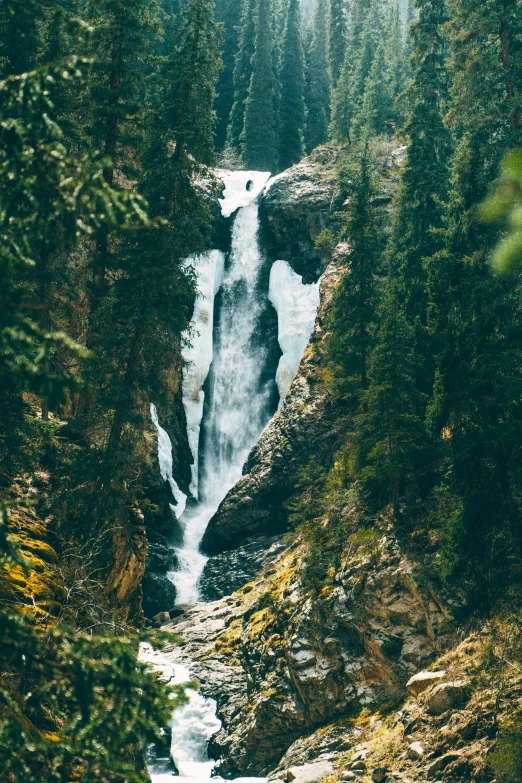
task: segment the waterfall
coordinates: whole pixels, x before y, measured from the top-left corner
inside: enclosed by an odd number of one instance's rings
[[[191,332],[186,341],[182,351],[183,358],[186,363],[183,372],[182,389],[183,403],[186,416],[188,441],[193,457],[193,463],[191,467],[192,478],[190,486],[190,490],[194,497],[198,497],[199,475],[198,467],[200,431],[203,414],[204,400],[203,386],[208,375],[213,356],[214,301],[223,280],[225,258],[221,251],[215,250],[204,256],[198,256],[187,259],[187,266],[192,266],[196,275],[197,294],[191,326]]]
[[[268,352],[261,336],[260,322],[266,303],[266,296],[260,296],[259,285],[264,260],[258,245],[258,196],[268,180],[269,173],[237,171],[220,173],[225,185],[222,203],[223,216],[228,216],[238,209],[234,222],[230,254],[225,272],[218,251],[213,251],[206,260],[194,260],[200,293],[195,310],[192,333],[188,338],[193,346],[183,354],[191,363],[184,369],[183,388],[183,401],[186,410],[194,462],[192,489],[199,502],[188,507],[180,519],[184,542],[177,550],[178,570],[169,575],[176,588],[178,603],[195,602],[198,598],[198,585],[206,560],[199,547],[208,522],[227,493],[239,479],[244,461],[270,416],[270,389],[262,382]],[[219,289],[221,298],[219,316],[214,320],[214,298]],[[209,399],[205,401],[203,389],[210,367]],[[204,437],[199,436],[202,426]]]
[[[187,259],[195,271],[198,289],[191,330],[183,350],[185,362],[182,389],[189,441],[194,460],[190,490],[198,500],[179,514],[183,498],[176,509],[183,535],[182,545],[177,548],[178,570],[168,575],[176,587],[178,604],[198,600],[198,583],[207,558],[199,552],[199,546],[208,522],[229,490],[239,480],[244,461],[271,415],[271,383],[264,381],[267,349],[261,326],[262,317],[268,305],[267,292],[260,292],[260,281],[264,261],[258,243],[258,196],[267,182],[269,173],[240,172],[219,172],[225,184],[222,212],[226,217],[238,210],[233,227],[231,248],[226,271],[223,254],[215,250],[206,256]],[[221,723],[216,715],[216,702],[190,690],[188,703],[173,712],[170,755],[180,776],[199,782],[210,778],[214,764],[208,757],[207,748],[209,738],[220,729]],[[167,682],[180,683],[190,681],[190,672],[186,667],[171,662],[166,654],[143,644],[141,658],[150,662]],[[155,408],[151,405],[151,415],[158,432],[158,452],[161,474],[173,487],[171,445],[167,433],[160,427]],[[150,758],[149,769],[153,783],[169,783],[175,776],[168,759]],[[215,319],[214,301],[219,290],[221,297],[219,313]],[[208,383],[208,397],[206,401],[204,387]],[[248,783],[259,779],[238,779]]]
[[[151,403],[150,406],[151,419],[158,433],[158,459],[160,470],[160,474],[165,482],[169,483],[175,503],[170,505],[171,509],[177,518],[182,515],[186,507],[186,496],[179,488],[172,475],[173,468],[172,449],[172,445],[168,434],[160,425],[155,405]]]
[[[173,479],[171,445],[168,435],[160,426],[155,407],[151,404],[151,415],[158,432],[158,454],[162,478],[170,483],[177,504],[173,508],[182,530],[182,544],[176,547],[178,570],[168,575],[176,587],[178,604],[198,601],[198,583],[207,558],[198,550],[207,524],[228,492],[240,478],[245,460],[273,412],[274,372],[267,372],[269,353],[268,337],[263,323],[271,302],[278,315],[278,340],[282,353],[276,379],[282,401],[290,387],[313,328],[319,300],[319,284],[306,285],[285,260],[273,263],[268,286],[266,264],[258,243],[259,222],[257,196],[271,184],[268,173],[238,171],[218,173],[226,186],[221,204],[225,218],[238,211],[234,220],[230,253],[226,265],[224,253],[215,250],[206,255],[187,259],[196,276],[198,292],[190,331],[183,347],[184,367],[182,385],[183,404],[186,413],[188,438],[194,461],[190,489],[195,501],[187,502]],[[216,703],[195,691],[188,691],[188,703],[174,711],[171,722],[172,738],[169,759],[150,759],[149,769],[153,783],[167,783],[175,777],[172,759],[180,776],[199,782],[210,779],[214,764],[207,756],[208,739],[222,726],[216,715]],[[190,670],[169,659],[168,655],[144,645],[140,656],[155,667],[166,681],[180,683],[190,681]],[[260,779],[238,779],[246,783]]]

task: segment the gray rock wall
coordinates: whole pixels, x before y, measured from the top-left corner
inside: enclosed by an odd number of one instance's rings
[[[450,618],[442,603],[416,573],[414,565],[402,554],[397,542],[384,535],[370,554],[362,547],[355,547],[336,576],[335,586],[315,597],[303,593],[300,583],[302,553],[298,544],[292,545],[265,569],[261,577],[230,597],[210,604],[194,604],[169,627],[184,638],[186,645],[172,653],[188,664],[201,684],[203,693],[216,699],[223,728],[211,741],[211,753],[221,759],[220,772],[227,775],[264,775],[280,765],[302,764],[318,755],[320,736],[309,747],[300,740],[321,726],[358,715],[363,709],[393,708],[405,695],[408,678],[426,665],[443,646]],[[326,746],[336,747],[349,739],[347,731],[332,733]]]

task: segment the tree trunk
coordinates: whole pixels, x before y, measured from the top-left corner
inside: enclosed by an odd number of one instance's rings
[[[514,86],[510,58],[510,39],[508,30],[506,26],[505,20],[501,21],[500,36],[502,57],[502,61],[505,73],[506,90],[509,102],[515,105],[511,119],[511,128],[514,133],[520,128],[521,120],[520,108],[516,103],[516,91]]]
[[[109,83],[107,132],[105,139],[104,152],[110,159],[110,164],[104,168],[103,175],[107,184],[112,188],[114,181],[114,164],[116,152],[119,128],[116,106],[119,101],[119,92],[121,85],[122,51],[124,33],[122,16],[124,8],[123,2],[118,2],[119,17],[117,20],[115,33],[113,39],[111,61],[112,66]],[[108,252],[108,242],[109,232],[107,226],[103,226],[98,233],[96,245],[96,255],[93,266],[93,281],[96,289],[100,288],[104,281],[106,272]]]
[[[50,196],[49,192],[45,192],[42,197],[42,209],[41,224],[43,230],[37,267],[38,281],[38,292],[39,308],[41,312],[40,321],[40,326],[43,332],[49,332],[51,328],[50,278],[49,271],[50,250],[48,239],[48,228]],[[44,397],[41,402],[42,414],[42,419],[46,422],[49,418],[49,403],[48,399]]]
[[[135,384],[137,371],[147,323],[147,319],[145,315],[139,322],[135,330],[132,340],[124,378],[124,384],[125,396],[120,402],[115,411],[111,427],[108,443],[108,451],[112,452],[116,452],[120,444],[124,426],[126,421],[128,411],[132,404],[133,399],[132,394]]]

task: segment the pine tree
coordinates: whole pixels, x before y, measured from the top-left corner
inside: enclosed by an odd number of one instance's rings
[[[44,65],[58,62],[69,55],[71,46],[71,40],[74,36],[74,26],[75,22],[60,6],[44,10],[44,17],[40,27],[40,44],[38,52],[38,63]],[[69,143],[81,148],[81,142],[76,135],[76,126],[74,114],[74,101],[75,97],[72,85],[65,80],[58,80],[49,86],[53,105],[53,115],[59,124],[64,137]],[[74,89],[78,89],[76,84]]]
[[[328,134],[330,83],[328,69],[327,44],[327,5],[326,0],[315,0],[314,12],[312,20],[310,42],[308,49],[306,77],[306,90],[305,97],[307,116],[306,133],[305,137],[306,149],[308,153],[327,140]]]
[[[356,462],[370,499],[378,507],[384,502],[392,502],[395,520],[400,523],[403,513],[403,503],[417,498],[417,487],[419,476],[430,452],[424,417],[426,398],[416,387],[418,357],[415,348],[414,331],[408,323],[395,291],[393,280],[389,280],[381,315],[381,323],[377,337],[377,344],[371,356],[369,370],[369,385],[362,401],[362,422],[356,449]]]
[[[176,44],[161,73],[163,87],[157,113],[150,117],[149,143],[143,153],[143,173],[138,187],[149,203],[149,210],[163,222],[153,231],[128,237],[119,249],[121,271],[98,315],[104,327],[98,330],[104,335],[100,345],[100,360],[93,369],[111,379],[106,398],[103,389],[99,401],[101,408],[113,410],[107,447],[109,456],[115,458],[125,440],[125,428],[142,421],[143,411],[140,399],[143,389],[154,390],[156,400],[161,394],[162,363],[177,344],[179,361],[179,334],[188,327],[193,303],[193,289],[183,269],[183,261],[190,253],[200,253],[209,249],[210,215],[208,208],[201,200],[195,182],[204,164],[213,165],[214,90],[219,68],[216,27],[213,21],[212,0],[186,0],[175,32]],[[108,329],[110,323],[117,324],[119,328]]]
[[[395,204],[392,238],[390,251],[391,263],[400,298],[410,323],[417,323],[419,344],[418,349],[426,357],[432,351],[426,344],[426,336],[421,334],[425,329],[427,321],[427,279],[426,260],[440,248],[444,201],[447,197],[449,174],[447,166],[451,151],[449,133],[442,120],[447,104],[447,78],[445,72],[446,45],[443,39],[443,27],[447,19],[444,0],[419,0],[420,19],[413,24],[411,32],[413,48],[412,62],[413,80],[408,90],[407,99],[411,108],[405,128],[409,141],[407,155]],[[425,382],[429,376],[424,367],[423,374]]]
[[[252,61],[252,72],[247,99],[245,103],[245,114],[242,138],[244,160],[247,166],[255,170],[276,171],[278,162],[278,144],[277,125],[275,112],[278,88],[274,66],[274,44],[272,11],[270,0],[258,0],[256,19],[256,28],[255,49]]]
[[[375,174],[371,169],[369,149],[366,144],[354,170],[351,166],[344,174],[349,183],[348,189],[350,202],[342,236],[350,243],[349,268],[335,294],[331,311],[330,339],[328,343],[330,355],[337,366],[336,374],[341,392],[356,400],[367,387],[368,375],[368,358],[374,344],[380,288],[381,258],[384,249],[383,218],[379,209],[370,204],[375,192]]]
[[[239,38],[238,49],[235,59],[233,78],[234,92],[234,99],[230,115],[230,120],[227,132],[227,145],[238,152],[242,150],[242,136],[244,127],[245,105],[247,99],[252,73],[252,62],[255,44],[255,18],[256,0],[243,0],[241,19],[239,29]]]
[[[23,13],[13,2],[5,0],[0,9],[0,77],[5,79],[8,75],[19,74],[29,71],[36,65],[40,41],[39,30],[39,24],[43,17],[43,4],[35,0],[25,0]]]
[[[419,0],[420,18],[411,31],[414,48],[412,60],[414,77],[408,93],[411,110],[406,127],[409,139],[408,152],[395,205],[389,256],[389,279],[378,342],[372,361],[372,379],[365,403],[368,411],[364,418],[365,473],[373,492],[379,493],[380,477],[386,476],[397,519],[403,503],[408,510],[408,500],[424,496],[431,486],[436,446],[425,427],[426,409],[433,387],[432,346],[426,330],[428,305],[426,292],[427,284],[426,260],[440,244],[443,205],[448,185],[447,161],[450,153],[448,134],[442,120],[447,95],[444,68],[445,45],[442,36],[446,16],[444,0]],[[372,69],[384,67],[384,49],[376,55]],[[387,429],[379,430],[378,415],[386,408]],[[374,133],[377,129],[374,113],[367,121]],[[368,86],[363,107],[368,104]]]
[[[354,137],[360,137],[365,131],[372,135],[378,135],[386,131],[389,127],[389,121],[391,117],[393,101],[387,80],[384,43],[382,40],[378,46],[368,76],[365,81],[364,90],[359,108],[352,124]]]
[[[483,597],[491,597],[518,568],[516,562],[522,551],[522,526],[519,508],[521,420],[518,392],[522,365],[521,344],[520,290],[506,279],[491,277],[487,250],[495,245],[497,234],[495,230],[478,222],[478,204],[486,195],[507,145],[522,142],[519,110],[522,81],[519,64],[521,21],[516,2],[480,3],[476,0],[451,0],[449,69],[452,79],[448,118],[457,142],[451,164],[451,189],[444,218],[446,226],[444,249],[429,262],[429,326],[437,345],[437,382],[432,407],[432,420],[437,429],[447,428],[452,464],[451,485],[460,500],[459,516],[450,522],[451,561],[457,574],[472,577]],[[506,560],[507,551],[518,552],[511,564]]]
[[[392,104],[390,120],[394,128],[402,128],[404,118],[403,101],[398,100],[406,87],[411,74],[408,61],[410,52],[409,39],[404,34],[404,26],[400,16],[400,3],[392,3],[385,46],[386,78]]]
[[[303,154],[303,133],[305,118],[304,95],[304,58],[301,27],[300,0],[289,0],[286,24],[283,39],[280,78],[281,87],[279,132],[280,136],[280,168],[285,169],[298,162]]]
[[[135,178],[139,156],[138,149],[142,143],[142,121],[145,104],[142,91],[144,74],[150,69],[153,50],[153,35],[158,32],[159,9],[156,0],[131,0],[125,3],[115,3],[111,0],[81,0],[80,9],[88,21],[92,22],[95,30],[89,52],[93,59],[82,101],[85,107],[85,133],[87,142],[104,153],[107,158],[104,174],[105,180],[110,187],[114,186],[116,169],[130,179]],[[94,297],[93,306],[103,293],[107,268],[113,260],[106,230],[102,228],[97,237],[93,266]]]
[[[369,76],[378,37],[376,23],[378,18],[370,0],[357,0],[352,9],[348,41],[345,53],[345,57],[337,85],[332,94],[332,117],[330,129],[332,135],[335,140],[341,142],[351,141],[353,120],[357,113],[363,96],[366,80]]]
[[[42,65],[35,71],[13,76],[0,87],[1,143],[0,169],[6,186],[2,190],[2,216],[0,282],[2,294],[0,325],[0,393],[2,397],[0,408],[2,439],[14,429],[24,431],[23,392],[38,394],[42,399],[42,419],[49,404],[63,404],[65,389],[75,386],[71,366],[76,367],[85,353],[53,321],[53,284],[62,283],[65,272],[63,262],[56,271],[56,259],[64,257],[81,240],[105,226],[108,232],[126,223],[135,227],[144,223],[143,203],[130,191],[118,194],[105,183],[102,177],[102,161],[97,151],[74,155],[68,150],[60,126],[54,121],[51,85],[61,92],[60,83],[79,82],[78,57],[68,54],[60,62]],[[9,458],[9,449],[1,456]]]
[[[220,0],[216,1],[215,20],[223,25],[222,59],[223,64],[216,90],[215,111],[217,116],[216,139],[216,147],[219,151],[225,146],[227,130],[234,101],[234,74],[235,60],[239,44],[239,37],[241,4],[234,0]]]
[[[345,57],[347,30],[347,17],[346,0],[330,0],[328,27],[328,56],[331,84],[334,89],[339,78]]]
[[[452,12],[451,28],[452,34],[452,53],[451,72],[453,77],[452,106],[449,120],[453,125],[462,124],[465,119],[485,112],[485,104],[494,100],[496,108],[489,119],[490,128],[495,128],[510,145],[520,143],[520,131],[522,120],[520,85],[522,77],[520,31],[521,26],[519,4],[514,0],[487,1],[481,4],[476,0],[451,0],[450,5]],[[459,39],[457,31],[459,24],[471,33],[473,40]],[[493,172],[497,169],[497,159],[489,162]],[[475,79],[471,79],[471,70],[475,67]],[[494,44],[488,48],[488,40],[494,40]],[[475,66],[470,62],[475,57]]]

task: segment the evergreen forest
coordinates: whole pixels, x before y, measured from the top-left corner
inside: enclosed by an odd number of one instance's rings
[[[18,783],[165,783],[168,776],[202,777],[184,770],[173,749],[187,741],[176,715],[214,699],[202,751],[220,777],[304,782],[522,783],[522,0],[0,0],[0,782]],[[170,576],[184,564],[182,539],[198,499],[193,476],[208,482],[211,427],[230,278],[239,252],[251,264],[255,245],[265,267],[253,287],[276,307],[252,326],[262,370],[259,391],[270,411],[239,464],[237,503],[228,485],[193,550],[202,561],[198,602],[177,600]],[[286,393],[274,366],[286,351],[272,273],[286,252],[291,269],[278,297],[295,290],[318,299]],[[309,651],[296,629],[299,615],[323,673],[340,646],[358,662],[301,680]],[[191,407],[187,402],[188,369],[211,317],[209,360]],[[187,678],[160,677],[143,652],[152,648],[186,666]],[[192,632],[205,607],[222,628],[196,656]],[[225,283],[212,270],[212,310],[197,261],[222,254]],[[408,658],[400,629],[418,622],[426,637]],[[432,705],[440,673],[451,672],[445,712]],[[375,630],[404,589],[412,605]],[[383,593],[394,569],[399,573],[385,610],[370,609]],[[219,208],[244,173],[232,218]],[[236,677],[236,666],[245,670],[229,705],[223,681]],[[300,332],[297,293],[290,313],[290,336]],[[339,620],[332,606],[344,589],[346,612]],[[345,745],[324,745],[329,731],[343,733]],[[248,221],[258,220],[258,231],[240,246]],[[353,672],[365,669],[364,689]],[[250,372],[246,357],[236,376]],[[201,406],[196,430],[190,417]]]

